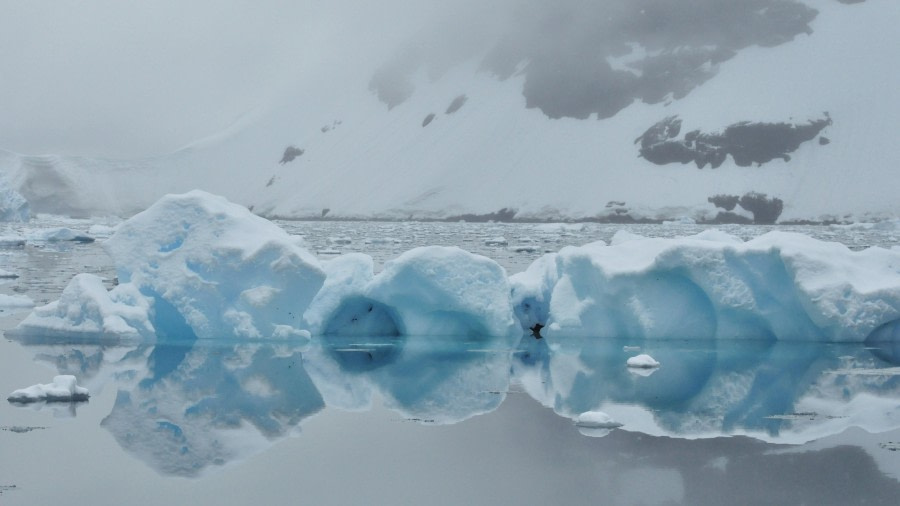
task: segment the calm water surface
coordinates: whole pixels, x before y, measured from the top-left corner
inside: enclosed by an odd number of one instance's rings
[[[408,337],[297,342],[123,343],[0,341],[0,394],[50,379],[57,373],[75,374],[93,395],[89,403],[19,406],[0,401],[0,504],[597,504],[895,504],[900,496],[900,348],[748,342],[647,342],[576,339],[550,343],[528,337],[509,349],[489,342]],[[512,273],[523,269],[544,251],[611,237],[620,227],[588,225],[574,227],[494,224],[282,223],[324,258],[352,250],[371,253],[378,264],[424,243],[454,245],[495,258]],[[0,251],[0,267],[21,275],[0,285],[0,293],[27,295],[40,304],[55,299],[73,274],[90,271],[112,279],[111,263],[97,244],[32,244]],[[859,247],[896,245],[896,231],[808,226],[802,232]],[[571,421],[579,412],[601,409],[625,425],[618,430],[581,429]],[[653,355],[663,366],[647,376],[630,372],[623,364],[639,350]],[[699,227],[642,226],[629,230],[653,236],[696,233]],[[0,330],[10,329],[28,313],[8,310],[0,313]],[[86,229],[91,223],[43,219],[27,227],[67,226]],[[732,227],[727,230],[746,238],[763,232],[760,227]]]

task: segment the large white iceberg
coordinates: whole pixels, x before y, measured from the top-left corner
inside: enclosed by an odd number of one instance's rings
[[[874,333],[888,337],[897,333],[891,323],[900,319],[900,253],[876,247],[854,253],[842,244],[823,242],[795,233],[771,232],[745,243],[720,233],[707,233],[687,238],[665,239],[618,234],[610,247],[601,242],[579,247],[569,247],[538,260],[526,271],[511,277],[515,310],[524,329],[538,322],[547,327],[542,334],[550,338],[563,336],[622,337],[657,339],[686,338],[752,338],[797,340],[862,341]]]
[[[120,283],[133,285],[154,301],[153,321],[157,334],[178,338],[259,338],[299,336],[306,335],[302,316],[326,278],[317,260],[292,237],[272,222],[256,216],[243,207],[201,191],[193,191],[186,194],[165,196],[145,211],[122,223],[104,245],[115,263]]]

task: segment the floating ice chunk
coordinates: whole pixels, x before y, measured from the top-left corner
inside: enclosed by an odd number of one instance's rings
[[[580,414],[574,418],[575,426],[589,428],[613,429],[624,426],[623,424],[616,421],[606,413],[601,411],[589,411]]]
[[[7,271],[1,268],[0,269],[0,279],[15,279],[19,277],[18,274],[12,273],[14,272]]]
[[[366,297],[385,305],[396,316],[398,329],[402,335],[458,335],[474,337],[501,336],[512,336],[515,326],[510,299],[510,286],[504,269],[493,260],[453,247],[430,246],[413,249],[386,263],[383,270],[366,289]]]
[[[489,238],[484,240],[484,246],[508,246],[508,241],[505,237],[499,236],[500,237]]]
[[[193,191],[185,194],[165,196],[145,211],[122,223],[104,245],[115,262],[120,283],[133,285],[157,303],[153,323],[159,333],[182,338],[263,338],[286,334],[282,325],[305,331],[302,316],[326,278],[317,259],[297,244],[297,239],[269,221],[254,215],[245,208],[201,191]]]
[[[99,224],[95,224],[90,226],[88,230],[88,234],[93,237],[102,238],[107,238],[115,233],[116,227],[105,225]]]
[[[642,354],[629,358],[626,363],[629,368],[640,368],[645,369],[656,368],[660,366],[660,363],[654,359],[649,355],[645,354]]]
[[[21,296],[0,294],[0,308],[30,308],[34,306],[33,300],[26,296]],[[1,271],[0,273],[0,277],[3,277]]]
[[[59,242],[68,241],[86,243],[95,242],[94,238],[85,233],[76,231],[65,227],[54,228],[35,231],[28,236],[28,240],[35,242]]]
[[[54,402],[66,402],[87,401],[90,395],[87,388],[77,386],[77,382],[75,376],[69,375],[58,375],[53,378],[53,382],[49,384],[38,384],[12,392],[8,398],[9,402],[28,403],[41,401]]]
[[[26,243],[26,239],[24,237],[16,236],[0,236],[0,248],[17,248],[24,247]]]
[[[123,284],[108,292],[100,278],[92,274],[83,273],[75,276],[64,290],[59,300],[36,308],[10,334],[21,337],[71,337],[108,339],[135,338],[152,339],[155,334],[151,319],[153,305],[152,300],[142,295],[133,285]]]

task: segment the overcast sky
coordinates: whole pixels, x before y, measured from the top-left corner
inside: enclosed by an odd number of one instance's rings
[[[343,67],[371,61],[382,51],[392,47],[438,11],[419,1],[309,0],[150,0],[0,0],[0,147],[24,153],[59,153],[126,157],[164,153],[225,128],[239,116],[263,105],[301,80],[325,72],[341,72]]]

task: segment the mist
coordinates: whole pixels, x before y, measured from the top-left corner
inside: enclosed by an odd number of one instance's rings
[[[417,1],[370,2],[343,0],[328,2],[275,0],[220,2],[201,0],[195,2],[98,0],[77,2],[1,0],[4,14],[0,19],[0,147],[27,154],[53,153],[115,157],[147,156],[170,152],[196,139],[220,131],[244,115],[268,106],[304,80],[340,79],[351,68],[373,62],[411,34],[437,11]]]

